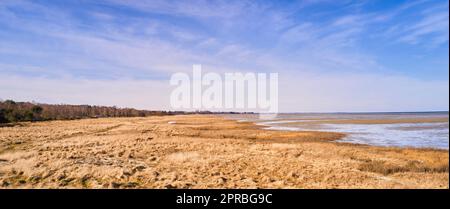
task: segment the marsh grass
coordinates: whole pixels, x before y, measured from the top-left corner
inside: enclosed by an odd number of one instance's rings
[[[449,164],[432,164],[424,163],[417,161],[409,161],[404,165],[393,165],[388,162],[379,160],[371,160],[367,162],[363,162],[359,167],[359,170],[371,172],[380,173],[384,175],[388,175],[396,173],[412,172],[429,173],[449,173]]]
[[[375,147],[329,142],[341,138],[345,134],[325,132],[301,132],[264,130],[251,123],[240,123],[215,116],[192,115],[188,116],[158,116],[143,118],[107,118],[64,121],[51,121],[35,123],[22,123],[24,126],[0,127],[0,188],[448,188],[448,150]],[[379,175],[369,175],[368,171],[386,175],[395,174],[380,182]],[[176,125],[167,123],[176,120]]]

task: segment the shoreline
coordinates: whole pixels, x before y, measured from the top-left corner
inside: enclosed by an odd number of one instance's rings
[[[449,151],[424,148],[408,148],[384,147],[336,142],[332,142],[343,137],[342,133],[305,131],[279,131],[263,130],[252,122],[241,122],[218,115],[180,115],[178,116],[154,116],[139,118],[104,118],[67,121],[52,121],[36,123],[25,123],[21,126],[7,127],[0,127],[0,188],[448,188],[449,177],[448,166]]]
[[[271,120],[267,120],[232,118],[240,122],[248,121],[253,123],[264,130],[287,131],[308,131],[331,132],[346,134],[342,139],[336,140],[336,142],[358,144],[373,146],[407,148],[448,150],[448,143],[442,142],[442,140],[448,140],[448,124],[449,120],[447,116],[431,117],[427,117],[383,118],[382,116],[375,118],[355,118],[351,119],[347,118],[336,118],[335,115],[328,115],[317,118],[308,118],[304,115],[299,115],[295,117],[278,118]],[[410,140],[411,135],[411,131],[416,132],[416,140]],[[440,137],[431,143],[427,137]],[[437,133],[447,135],[445,136],[429,135]],[[422,140],[429,141],[425,144]]]

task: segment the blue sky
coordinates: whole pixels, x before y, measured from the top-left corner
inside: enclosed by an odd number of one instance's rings
[[[192,64],[202,64],[207,71],[222,72],[278,72],[280,76],[280,107],[282,111],[402,111],[448,110],[449,42],[449,1],[437,0],[399,1],[348,1],[316,0],[294,1],[226,1],[100,0],[96,1],[80,0],[76,1],[42,0],[0,0],[0,99],[34,100],[39,102],[113,105],[152,109],[167,109],[169,92],[168,79],[173,72],[190,72]]]

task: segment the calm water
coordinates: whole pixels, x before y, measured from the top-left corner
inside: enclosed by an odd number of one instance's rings
[[[229,117],[243,121],[252,121],[266,129],[274,130],[297,131],[327,131],[347,133],[347,137],[338,141],[343,142],[357,143],[380,146],[419,147],[424,147],[444,149],[449,149],[449,133],[448,112],[435,112],[433,113],[344,113],[322,114],[279,114],[274,120],[259,120],[257,115],[230,115]],[[415,120],[398,123],[391,123],[388,121],[394,121],[396,120]],[[425,122],[420,120],[441,119],[441,121]],[[376,121],[382,124],[370,124]],[[359,120],[358,124],[353,120]]]

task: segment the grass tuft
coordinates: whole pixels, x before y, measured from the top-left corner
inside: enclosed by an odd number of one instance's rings
[[[409,161],[404,165],[396,165],[388,164],[387,162],[378,160],[374,160],[362,163],[359,167],[359,170],[364,171],[379,173],[386,175],[397,173],[409,172],[432,173],[440,173],[449,172],[449,164],[443,164],[431,165],[417,161]]]

